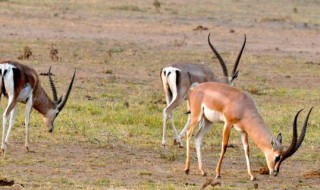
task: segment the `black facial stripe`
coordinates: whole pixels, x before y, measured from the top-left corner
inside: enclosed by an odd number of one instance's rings
[[[278,161],[279,163],[280,157],[280,156],[277,156],[275,159],[276,164]]]

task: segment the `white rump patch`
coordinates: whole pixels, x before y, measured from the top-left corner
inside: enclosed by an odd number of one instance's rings
[[[165,82],[168,85],[172,93],[172,99],[169,105],[177,98],[177,87],[176,83],[177,79],[176,71],[180,71],[182,70],[172,67],[164,67],[162,71],[162,79],[165,86]]]
[[[173,67],[167,67],[163,68],[162,72],[163,70],[163,75],[166,77],[170,76],[169,73],[172,74],[170,73],[175,73],[175,71],[180,71],[181,73],[181,70],[177,68]]]
[[[13,72],[12,68],[16,68],[16,67],[10,64],[6,63],[2,64],[1,65],[1,74],[4,79],[4,84],[6,91],[7,92],[9,96],[14,96],[14,85],[13,76]]]

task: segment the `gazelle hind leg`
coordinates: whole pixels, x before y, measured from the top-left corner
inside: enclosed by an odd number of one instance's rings
[[[10,116],[9,125],[5,140],[5,145],[8,145],[9,143],[9,139],[11,132],[12,128],[14,124],[16,112],[16,110],[14,107],[11,111]]]
[[[202,165],[202,161],[201,150],[202,140],[205,135],[212,127],[213,126],[212,123],[207,120],[203,118],[202,122],[201,123],[202,125],[200,129],[195,136],[195,144],[196,150],[198,161],[199,169],[201,173],[201,175],[206,176],[206,172],[204,172]]]
[[[231,129],[232,128],[232,124],[230,124],[227,120],[224,125],[223,132],[223,138],[221,148],[221,152],[220,156],[216,169],[216,178],[220,178],[221,177],[220,173],[221,169],[222,161],[227,148],[229,138]]]
[[[9,94],[8,106],[4,112],[3,115],[3,128],[2,135],[1,152],[4,153],[6,152],[9,137],[13,124],[14,124],[15,114],[14,108],[15,108],[17,102],[12,98],[14,97],[13,94]],[[9,129],[8,127],[7,136],[6,133],[6,126],[7,118],[9,115],[10,113]]]
[[[6,128],[6,124],[7,118],[5,112],[3,115],[3,126],[2,135],[1,148],[1,152],[4,153],[6,149],[7,146],[5,144],[5,140]]]
[[[176,140],[180,145],[180,147],[183,147],[183,144],[181,138],[185,135],[188,128],[190,124],[191,120],[190,116],[189,114],[188,119],[184,127],[178,136]]]
[[[248,174],[250,175],[250,178],[252,181],[255,180],[255,177],[253,176],[251,166],[249,154],[249,150],[248,137],[247,133],[243,131],[242,133],[241,131],[241,138],[245,154],[246,161],[247,165]]]

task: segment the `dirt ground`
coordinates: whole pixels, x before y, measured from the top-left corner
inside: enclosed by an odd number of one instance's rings
[[[240,75],[238,87],[249,89],[254,84],[260,88],[265,87],[293,89],[312,89],[312,93],[320,89],[319,83],[320,75],[320,34],[319,1],[258,1],[242,0],[214,1],[178,0],[165,2],[160,0],[160,7],[156,8],[152,1],[110,1],[106,2],[97,0],[87,1],[28,1],[0,0],[0,60],[8,59],[17,60],[23,53],[25,45],[31,48],[32,54],[29,59],[21,61],[30,64],[39,72],[45,72],[49,66],[54,65],[53,72],[60,75],[56,80],[69,81],[74,68],[77,68],[77,78],[76,91],[71,97],[73,106],[84,101],[97,105],[101,103],[101,94],[123,94],[132,97],[129,102],[136,106],[133,102],[145,93],[151,96],[155,92],[162,95],[162,89],[159,77],[159,69],[174,62],[209,62],[213,69],[219,70],[218,64],[212,64],[212,56],[207,44],[207,36],[210,31],[212,40],[217,48],[231,65],[234,61],[246,34],[247,42],[240,67]],[[1,176],[15,180],[15,185],[6,189],[199,189],[207,178],[201,176],[197,169],[195,152],[192,159],[191,173],[187,176],[183,173],[185,154],[185,149],[180,149],[171,144],[171,128],[168,132],[167,139],[170,147],[166,150],[161,147],[161,135],[162,111],[158,113],[159,134],[154,136],[139,136],[134,132],[121,131],[116,133],[128,135],[119,137],[111,133],[101,134],[102,128],[98,135],[88,137],[77,133],[67,134],[61,131],[49,136],[42,131],[32,135],[32,151],[25,154],[23,146],[23,127],[14,128],[8,155],[0,159]],[[223,164],[221,184],[215,189],[320,189],[319,164],[319,154],[313,153],[319,150],[319,144],[308,146],[309,157],[288,160],[284,165],[278,177],[259,175],[258,171],[265,159],[252,158],[253,166],[257,180],[253,182],[249,181],[240,141],[229,149]],[[219,144],[207,144],[203,151],[203,163],[213,177],[220,150]],[[56,48],[60,51],[54,61],[49,55],[50,48]],[[318,96],[314,95],[310,103],[320,102]],[[268,103],[274,97],[267,97],[264,101]],[[68,115],[65,111],[63,116],[68,121]],[[294,104],[300,104],[303,100],[297,100]],[[133,141],[140,138],[142,144]],[[35,128],[43,130],[38,123]],[[62,120],[57,125],[65,125]],[[259,151],[253,148],[254,155]],[[125,83],[134,85],[124,87]],[[317,129],[319,123],[313,122]],[[166,105],[159,103],[162,109]],[[293,64],[287,64],[288,59]],[[1,103],[2,109],[6,104]]]

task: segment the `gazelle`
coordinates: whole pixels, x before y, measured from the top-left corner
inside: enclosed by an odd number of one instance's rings
[[[219,61],[223,71],[224,77],[222,78],[218,78],[207,65],[197,64],[175,64],[169,67],[163,68],[160,73],[166,98],[167,107],[163,111],[163,130],[162,145],[166,147],[165,132],[166,134],[167,121],[168,117],[170,117],[173,129],[176,136],[176,140],[182,148],[183,145],[181,139],[185,132],[187,124],[182,131],[179,135],[175,126],[173,117],[172,113],[174,109],[178,107],[183,101],[191,85],[196,82],[199,83],[211,81],[220,82],[232,85],[234,80],[238,75],[238,67],[240,59],[246,43],[246,34],[244,37],[244,41],[233,68],[232,72],[230,76],[228,75],[228,71],[225,63],[222,58],[218,52],[210,42],[210,32],[208,38],[208,43],[211,49]]]
[[[28,152],[29,148],[29,122],[31,110],[33,108],[43,115],[44,122],[47,127],[49,132],[53,132],[54,126],[54,121],[60,112],[64,107],[67,101],[71,91],[75,77],[76,71],[74,73],[65,96],[58,99],[56,89],[53,81],[51,77],[50,68],[48,72],[48,76],[53,94],[53,101],[50,99],[45,91],[42,87],[38,76],[35,70],[25,65],[12,61],[4,61],[0,63],[0,73],[1,79],[0,88],[1,92],[0,97],[3,95],[8,97],[8,105],[3,114],[3,125],[1,150],[4,154],[7,148],[10,134],[14,123],[16,112],[16,106],[18,102],[26,103],[25,120],[25,147]],[[7,119],[10,114],[9,127],[6,134],[6,127]]]
[[[302,109],[296,114],[293,125],[293,135],[291,144],[287,150],[283,151],[282,148],[282,138],[281,133],[275,138],[266,126],[264,121],[258,110],[252,97],[247,93],[227,85],[213,82],[208,82],[206,83],[197,84],[192,86],[188,94],[190,113],[189,117],[191,118],[190,126],[187,133],[187,145],[185,173],[188,174],[190,166],[190,140],[193,131],[197,123],[201,120],[202,126],[195,136],[195,143],[198,160],[199,168],[202,175],[206,174],[202,168],[201,153],[201,145],[202,139],[212,126],[213,123],[224,121],[222,145],[220,157],[216,169],[216,178],[220,177],[220,173],[222,161],[227,148],[230,132],[232,127],[241,132],[241,137],[244,149],[248,173],[252,181],[255,179],[252,173],[249,155],[249,151],[248,136],[251,137],[255,144],[261,149],[265,156],[270,175],[276,176],[279,171],[281,163],[287,158],[294,154],[303,142],[306,131],[309,116],[311,112],[312,108],[310,110],[306,118],[299,138],[297,140],[297,119]]]

